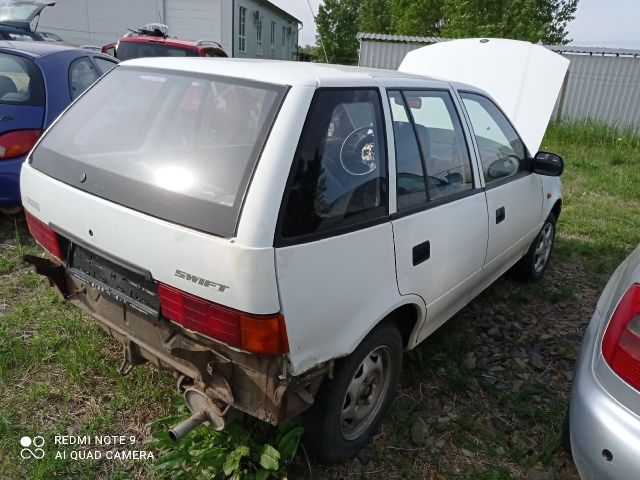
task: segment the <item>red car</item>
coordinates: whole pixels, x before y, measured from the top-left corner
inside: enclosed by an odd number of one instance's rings
[[[199,56],[204,57],[229,57],[219,43],[209,40],[191,41],[169,38],[166,32],[166,26],[153,24],[150,29],[148,25],[139,31],[128,34],[117,42],[102,47],[102,52],[112,55],[122,61],[142,57],[180,57],[184,56],[193,57]]]

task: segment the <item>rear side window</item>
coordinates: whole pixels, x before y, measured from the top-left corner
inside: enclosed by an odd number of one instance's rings
[[[0,104],[14,105],[44,106],[44,88],[42,75],[38,66],[30,60],[13,55],[0,53]]]
[[[470,119],[479,150],[486,185],[528,170],[528,162],[524,145],[514,129],[504,115],[492,101],[483,96],[465,92],[460,92],[461,96]]]
[[[215,76],[170,72],[162,70],[119,67],[108,74],[82,97],[47,133],[33,155],[33,166],[51,176],[88,192],[117,203],[172,222],[226,237],[234,235],[241,204],[250,178],[286,91],[286,87]]]
[[[136,58],[153,57],[195,57],[200,55],[197,50],[158,43],[130,42],[120,42],[116,51],[116,57],[122,61]]]
[[[302,134],[290,176],[289,187],[280,221],[281,238],[288,239],[317,234],[327,234],[387,216],[387,170],[384,132],[379,93],[374,89],[325,89],[316,91]]]
[[[71,63],[69,70],[69,85],[71,98],[75,99],[97,80],[99,76],[94,66],[88,57],[82,57]]]

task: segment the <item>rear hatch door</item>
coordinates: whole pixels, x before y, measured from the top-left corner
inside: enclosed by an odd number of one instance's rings
[[[128,281],[137,285],[130,296],[152,309],[158,308],[153,297],[154,282],[160,282],[194,295],[247,313],[272,314],[280,311],[272,246],[241,246],[235,237],[244,196],[270,127],[286,91],[284,87],[214,76],[139,67],[118,66],[84,94],[47,132],[22,172],[21,187],[25,208],[73,244],[82,247],[74,250],[73,266],[91,278],[105,284],[104,276],[118,279],[112,286],[119,292]]]

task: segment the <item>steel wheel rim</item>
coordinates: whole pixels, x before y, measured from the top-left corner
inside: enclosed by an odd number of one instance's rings
[[[340,429],[344,440],[352,440],[358,437],[371,426],[381,409],[391,384],[392,364],[392,349],[384,344],[375,348],[366,355],[349,383],[343,401],[340,420]]]
[[[552,223],[547,223],[543,228],[538,238],[534,254],[534,268],[537,274],[543,271],[548,261],[551,252],[553,241],[553,232],[554,228]]]

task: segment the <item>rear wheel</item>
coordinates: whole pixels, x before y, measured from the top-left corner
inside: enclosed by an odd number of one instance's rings
[[[403,349],[402,338],[396,326],[392,324],[383,324],[370,333],[352,354],[336,363],[332,379],[325,380],[318,393],[312,406],[304,415],[305,433],[305,444],[312,455],[318,460],[325,463],[343,462],[353,457],[368,444],[382,420],[386,409],[390,403],[398,378],[401,366]]]
[[[514,271],[519,278],[525,281],[535,282],[540,280],[544,274],[548,266],[551,253],[553,248],[555,237],[556,217],[552,212],[545,221],[542,228],[533,242],[525,255],[514,267]]]

